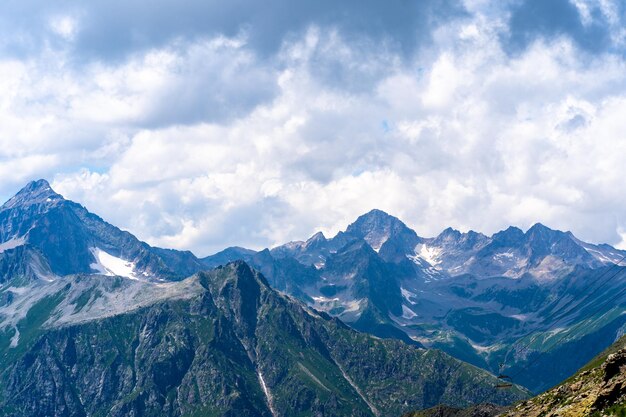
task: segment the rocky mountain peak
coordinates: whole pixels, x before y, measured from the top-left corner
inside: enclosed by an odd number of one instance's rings
[[[347,227],[346,234],[366,240],[367,242],[374,250],[378,251],[384,243],[392,237],[404,234],[409,234],[417,238],[415,232],[408,228],[402,221],[395,217],[388,214],[382,210],[374,209],[367,213],[358,217],[356,221]]]
[[[529,243],[536,245],[551,245],[558,242],[573,247],[580,247],[576,242],[576,238],[570,233],[563,232],[559,230],[550,229],[550,228],[540,223],[536,223],[527,231],[525,235]]]
[[[197,272],[203,267],[191,252],[183,252],[153,248],[131,235],[108,223],[82,206],[64,198],[53,190],[46,180],[40,179],[29,183],[0,208],[0,253],[25,245],[38,256],[38,261],[44,264],[57,277],[75,274],[89,274],[98,273],[122,276],[134,279],[160,279],[181,278]],[[11,279],[10,274],[0,276],[0,281]],[[35,274],[38,278],[46,274]]]
[[[270,287],[267,281],[262,275],[251,268],[248,263],[242,260],[235,260],[223,266],[218,267],[219,272],[214,279],[222,286],[232,283],[238,288],[244,290],[253,287],[255,292],[258,292],[258,288],[262,287],[266,288]]]
[[[520,229],[514,226],[511,226],[506,229],[502,231],[496,233],[492,236],[492,240],[499,243],[509,245],[517,245],[524,241],[525,236],[524,232]]]
[[[1,209],[8,209],[23,206],[25,207],[38,204],[44,204],[63,200],[63,197],[52,189],[49,183],[44,179],[38,179],[40,180],[33,181],[29,183],[3,205]]]
[[[562,231],[554,230],[540,223],[536,223],[526,232],[526,236],[530,239],[534,238],[535,239],[549,240],[562,235],[566,235]]]
[[[461,232],[451,227],[448,227],[439,234],[434,240],[438,243],[442,243],[446,242],[457,241],[461,238],[462,234]]]
[[[323,233],[320,231],[315,234],[306,241],[304,245],[308,249],[317,247],[324,244],[327,240]]]

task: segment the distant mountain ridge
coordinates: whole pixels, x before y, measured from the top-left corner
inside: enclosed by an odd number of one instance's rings
[[[616,277],[623,269],[619,264],[626,252],[607,245],[595,245],[578,240],[572,233],[554,230],[537,223],[525,232],[514,226],[489,236],[472,231],[465,233],[449,228],[434,238],[421,237],[398,219],[380,210],[374,210],[360,217],[342,232],[329,239],[319,232],[306,241],[294,242],[258,252],[240,249],[229,249],[201,260],[206,266],[215,266],[224,260],[245,259],[265,274],[273,287],[298,297],[312,307],[338,317],[356,329],[384,337],[392,337],[443,349],[448,353],[494,372],[505,357],[509,358],[511,371],[519,369],[541,352],[550,351],[520,379],[527,387],[539,391],[558,382],[608,345],[626,329],[623,301],[594,311],[610,294],[626,286]],[[572,335],[563,346],[552,348],[549,342],[556,324],[572,331]],[[562,356],[568,351],[558,370],[546,371],[544,365],[553,355]]]

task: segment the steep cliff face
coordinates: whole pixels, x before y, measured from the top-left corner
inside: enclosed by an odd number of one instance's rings
[[[314,311],[270,289],[263,277],[240,261],[207,273],[200,273],[167,289],[172,294],[150,302],[138,295],[124,300],[127,311],[98,313],[98,292],[106,288],[110,300],[132,291],[146,294],[164,284],[132,281],[139,290],[128,287],[129,280],[120,278],[117,284],[103,287],[100,280],[113,280],[109,277],[89,277],[90,286],[70,280],[33,304],[25,316],[1,335],[0,415],[9,416],[287,416],[396,416],[407,410],[425,408],[441,402],[464,406],[491,392],[495,380],[492,375],[456,360],[439,351],[421,349],[398,341],[380,339],[353,331],[334,318]],[[490,400],[508,404],[525,396],[525,391],[516,390],[489,395]],[[21,332],[16,343],[11,343],[17,331]]]

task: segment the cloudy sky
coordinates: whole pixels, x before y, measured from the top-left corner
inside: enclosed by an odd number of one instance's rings
[[[194,0],[106,0],[80,1],[8,0],[0,11],[0,197],[5,201],[31,179],[48,178],[56,190],[153,245],[190,249],[203,256],[230,245],[258,248],[308,237],[319,229],[332,236],[368,209],[379,208],[399,217],[423,236],[437,235],[446,226],[492,233],[512,224],[525,229],[536,222],[568,230],[589,241],[626,245],[626,8],[621,0],[400,0],[234,1]]]

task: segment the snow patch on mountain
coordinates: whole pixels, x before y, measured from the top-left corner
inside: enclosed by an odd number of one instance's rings
[[[626,256],[626,252],[610,247],[601,247],[604,245],[595,245],[586,243],[576,239],[577,243],[581,245],[587,252],[597,260],[605,264],[623,264]]]
[[[487,353],[496,349],[500,346],[497,345],[493,346],[485,346],[479,345],[474,343],[468,339],[468,342],[475,351],[479,353]]]
[[[378,253],[380,250],[383,244],[388,240],[389,236],[387,235],[369,235],[371,236],[366,236],[365,239],[374,251]]]
[[[417,295],[414,293],[408,290],[403,287],[400,287],[402,297],[408,302],[411,304],[415,304],[417,302],[413,300],[411,299],[417,299]]]
[[[10,341],[10,347],[13,348],[17,347],[17,346],[19,342],[20,334],[19,330],[17,326],[14,326],[14,330],[15,332],[13,336]]]
[[[415,251],[416,256],[428,262],[431,266],[436,267],[442,262],[440,258],[442,253],[442,249],[438,247],[430,247],[425,244],[420,244],[416,246]]]
[[[263,391],[264,395],[265,395],[268,407],[269,408],[272,415],[275,416],[277,415],[273,407],[273,398],[267,386],[262,374],[260,370],[257,370],[257,376]]]
[[[90,264],[90,267],[98,273],[107,276],[119,276],[137,280],[142,276],[136,272],[136,264],[114,256],[96,247],[94,248],[90,248],[90,250],[97,262]]]
[[[355,300],[347,302],[344,303],[345,309],[344,313],[357,312],[361,311],[361,305],[364,300],[365,299],[358,299],[360,300]]]
[[[410,320],[417,316],[417,314],[410,309],[405,305],[402,305],[402,309],[403,315],[402,313],[402,318],[409,320]]]

